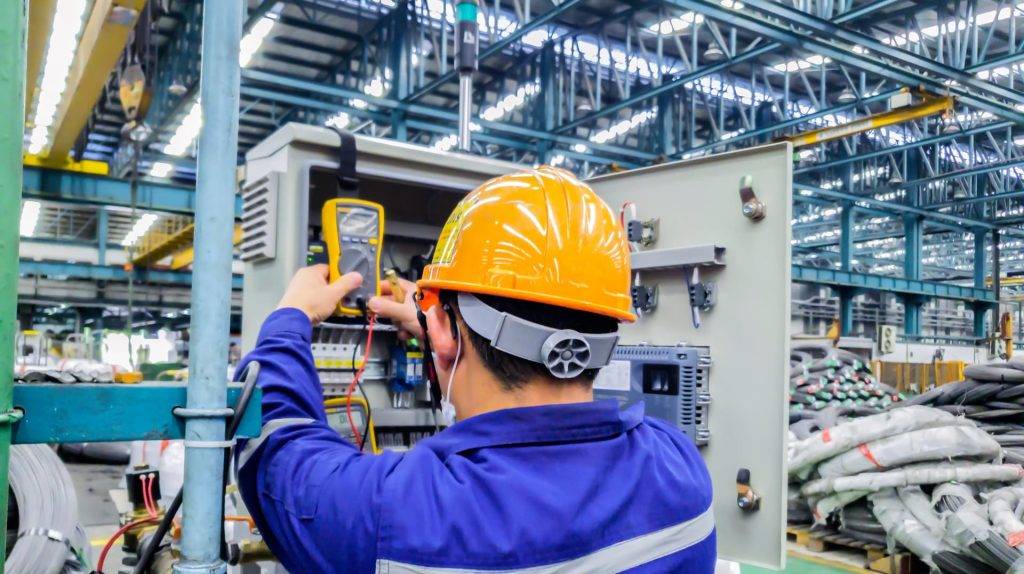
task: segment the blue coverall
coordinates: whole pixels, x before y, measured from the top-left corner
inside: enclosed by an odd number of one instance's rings
[[[706,467],[690,440],[670,424],[644,416],[642,403],[621,411],[614,401],[506,409],[463,420],[405,453],[362,454],[326,423],[321,387],[310,348],[312,328],[307,317],[296,309],[275,311],[263,325],[256,347],[243,362],[260,361],[263,396],[263,433],[238,450],[238,479],[242,497],[272,551],[291,574],[330,572],[430,573],[497,572],[561,573],[634,572],[713,572],[716,555],[711,486]]]

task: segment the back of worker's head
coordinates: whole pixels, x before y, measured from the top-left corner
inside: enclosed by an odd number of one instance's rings
[[[460,320],[456,321],[484,365],[506,389],[514,389],[537,377],[571,382],[589,382],[607,361],[614,346],[617,323],[635,319],[631,311],[629,249],[621,223],[609,206],[588,187],[567,171],[544,167],[492,179],[466,196],[453,211],[440,236],[435,255],[419,283],[423,309],[438,304]]]
[[[449,305],[458,318],[460,331],[488,371],[498,380],[507,392],[523,388],[529,381],[541,379],[569,384],[591,384],[598,373],[599,368],[585,369],[577,376],[566,379],[554,377],[546,365],[512,355],[493,346],[490,340],[466,326],[459,312],[456,293],[448,291],[441,292],[441,301]],[[480,300],[495,309],[513,316],[558,330],[568,329],[583,333],[609,334],[618,332],[618,321],[609,317],[556,306],[507,298],[480,295]]]

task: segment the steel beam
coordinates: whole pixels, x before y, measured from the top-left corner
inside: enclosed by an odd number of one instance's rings
[[[878,200],[871,197],[835,190],[828,190],[804,184],[796,183],[793,188],[799,191],[805,191],[819,196],[840,200],[852,201],[863,205],[896,213],[907,213],[917,215],[927,219],[951,224],[966,229],[974,227],[980,227],[986,229],[995,229],[1000,226],[987,222],[943,213],[896,203]],[[1024,237],[1024,230],[1013,230],[1009,229],[1005,231],[1015,236]]]
[[[310,99],[303,99],[294,95],[249,87],[249,81],[295,90],[304,90],[310,93],[344,99],[361,99],[372,105],[387,109],[404,109],[408,114],[457,124],[458,112],[426,105],[404,103],[388,98],[380,98],[369,96],[361,92],[337,86],[325,85],[299,78],[245,69],[242,73],[242,79],[248,82],[242,93],[255,95],[271,101],[282,101],[294,104],[299,102],[312,106],[322,106],[324,110],[337,109],[337,105]],[[588,140],[574,137],[554,135],[548,132],[506,123],[478,119],[477,123],[485,128],[519,137],[550,141],[570,147],[576,144],[582,144],[592,149],[640,160],[650,161],[657,158],[656,154],[619,146],[595,143]]]
[[[794,265],[792,269],[792,281],[802,283],[813,283],[835,287],[890,292],[902,295],[914,295],[929,298],[940,298],[972,302],[995,303],[991,290],[930,281],[915,280],[831,269]]]
[[[99,265],[88,263],[68,263],[49,261],[20,260],[19,269],[19,274],[23,276],[46,276],[55,278],[84,279],[99,281],[110,281],[127,282],[128,275],[121,266]],[[134,276],[136,281],[140,282],[160,284],[192,285],[192,273],[188,272],[150,269],[135,269]],[[232,289],[242,289],[242,276],[234,275],[230,283]]]
[[[49,201],[95,205],[101,206],[105,205],[132,206],[129,180],[42,168],[25,167],[22,189],[25,198]],[[193,188],[169,183],[158,183],[142,179],[138,184],[137,209],[192,215],[195,211],[196,195]],[[241,215],[242,199],[235,198],[234,211],[236,218]]]
[[[528,33],[552,22],[580,4],[583,0],[567,0],[543,14],[522,25],[513,33],[492,43],[487,47],[481,50],[478,58],[481,63],[485,60],[496,54],[500,53],[517,42]],[[459,73],[453,69],[405,98],[404,102],[413,102],[430,93],[440,86],[457,78]]]
[[[899,145],[883,147],[877,150],[856,154],[817,164],[794,169],[793,175],[797,175],[834,168],[850,163],[898,153],[932,145],[946,143],[961,137],[967,137],[984,133],[1012,127],[1014,122],[997,122],[976,127],[950,134],[943,134],[929,137]]]
[[[730,10],[711,0],[665,0],[673,5],[723,21],[732,22],[744,28],[780,43],[796,48],[810,51],[907,86],[922,85],[939,93],[951,93],[975,107],[1018,123],[1024,123],[1024,113],[999,98],[1015,103],[1024,103],[1024,95],[1005,88],[981,81],[951,67],[929,61],[925,58],[890,47],[869,36],[847,30],[834,24],[783,5],[763,0],[752,0],[744,10]],[[876,54],[854,52],[851,47],[834,45],[833,39],[840,39],[853,45],[861,45]],[[899,65],[894,65],[879,58],[878,55],[888,56]],[[803,28],[810,33],[796,33],[793,28]],[[947,85],[945,81],[951,78],[959,82]],[[939,71],[944,73],[940,76],[928,75]]]
[[[1015,168],[1020,166],[1024,166],[1024,155],[998,162],[984,163],[972,167],[905,182],[901,184],[893,186],[889,186],[890,189],[913,189],[933,183],[961,177],[967,177]]]
[[[595,111],[582,117],[558,127],[555,131],[559,133],[581,126],[601,117],[632,107],[666,92],[672,92],[686,84],[717,73],[723,72],[735,65],[754,60],[763,55],[771,53],[783,47],[782,42],[771,42],[762,46],[751,48],[724,61],[685,73],[672,80]],[[835,18],[834,23],[846,23],[871,14],[896,2],[898,0],[880,0],[845,13]],[[851,109],[863,101],[841,107]]]
[[[21,210],[22,145],[24,129],[26,49],[27,2],[10,0],[0,4],[0,101],[4,101],[8,111],[0,116],[0,238],[0,282],[0,418],[0,515],[7,523],[8,505],[9,446],[15,414],[12,408],[12,378],[15,346],[14,335],[17,330],[17,312],[18,276],[12,272],[18,265],[19,241],[19,222]],[[0,565],[6,561],[6,544],[0,544]]]
[[[838,40],[865,49],[866,53],[859,53],[850,49],[845,51],[861,60],[875,58],[880,55],[896,63],[927,74],[931,85],[941,91],[944,84],[953,93],[983,94],[1014,104],[1024,104],[1024,94],[1016,90],[981,80],[973,74],[945,63],[886,44],[872,36],[843,27],[792,7],[767,0],[752,0],[745,5],[791,28],[800,28],[806,31],[803,37],[813,37],[822,43],[830,44],[829,40]],[[875,57],[866,52],[875,52]],[[1009,106],[1010,111],[1018,113]]]
[[[185,420],[173,414],[173,409],[186,406],[186,385],[178,383],[161,382],[130,385],[120,384],[87,384],[25,383],[14,385],[13,404],[24,412],[24,418],[13,427],[13,444],[42,444],[144,440],[185,439]],[[259,435],[261,422],[261,390],[257,387],[251,400],[252,407],[247,410],[239,426],[237,436],[251,438]],[[233,384],[227,388],[228,399],[234,404],[241,392],[241,385]]]

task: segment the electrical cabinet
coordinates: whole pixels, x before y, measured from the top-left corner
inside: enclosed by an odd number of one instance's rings
[[[293,123],[283,126],[247,153],[242,194],[243,204],[241,256],[244,263],[242,327],[242,351],[252,350],[262,321],[274,310],[293,273],[304,265],[325,260],[321,243],[323,203],[339,196],[339,178],[340,138],[336,130]],[[346,197],[382,203],[385,213],[382,266],[396,268],[412,280],[426,261],[448,215],[463,195],[488,179],[520,169],[517,165],[481,157],[437,151],[409,144],[356,135],[354,164],[359,186],[341,193]],[[373,341],[356,397],[369,403],[369,411],[354,402],[354,427],[368,428],[366,417],[373,420],[377,447],[402,451],[438,428],[429,406],[429,394],[422,372],[422,352],[398,342],[393,326],[376,325]],[[312,351],[326,398],[344,397],[355,372],[363,363],[366,326],[362,318],[337,316],[313,330]],[[353,435],[344,406],[339,414],[335,409],[329,420],[343,435]]]
[[[588,182],[616,211],[620,209],[635,251],[632,256],[634,303],[639,309],[637,322],[621,326],[619,346],[610,372],[602,373],[595,393],[629,402],[644,399],[647,414],[674,421],[697,442],[708,466],[715,491],[714,510],[721,558],[774,568],[784,565],[786,502],[787,381],[789,368],[792,153],[790,144],[781,143],[598,177]],[[761,502],[756,510],[737,505],[737,477],[746,473]]]

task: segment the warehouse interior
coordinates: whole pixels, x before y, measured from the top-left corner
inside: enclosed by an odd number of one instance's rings
[[[0,557],[7,573],[298,573],[283,566],[238,490],[235,442],[261,436],[261,380],[268,368],[243,361],[299,268],[326,262],[332,281],[346,271],[361,271],[367,292],[404,301],[400,285],[425,278],[425,268],[447,257],[444,229],[464,215],[459,201],[489,180],[546,165],[568,172],[603,200],[627,246],[629,315],[593,386],[593,398],[644,404],[647,416],[670,422],[696,446],[712,483],[718,572],[1003,573],[1024,567],[1024,1],[1008,0],[11,0],[0,4],[0,92],[13,107],[0,120],[0,266],[0,354],[0,436],[0,507],[9,525]],[[446,429],[430,345],[347,297],[330,319],[313,327],[311,344],[327,425],[369,457],[408,452]],[[372,232],[345,228],[346,209],[372,217]],[[579,260],[571,268],[582,274],[598,263]],[[339,562],[337,572],[363,571]]]

